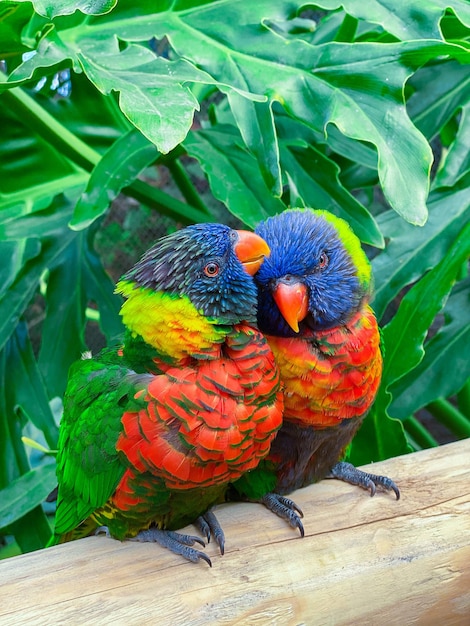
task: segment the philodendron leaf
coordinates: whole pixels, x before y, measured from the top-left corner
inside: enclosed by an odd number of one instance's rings
[[[137,16],[119,6],[107,15],[63,30],[56,28],[42,38],[36,66],[51,64],[49,55],[79,63],[90,80],[104,93],[119,92],[120,107],[129,120],[165,154],[185,138],[199,104],[187,83],[213,84],[225,93],[232,91],[261,106],[248,106],[251,121],[239,123],[248,147],[260,162],[259,168],[269,188],[279,194],[279,180],[275,138],[272,133],[271,106],[278,101],[290,116],[303,122],[319,133],[324,133],[332,123],[347,137],[373,144],[378,151],[378,174],[387,202],[410,223],[423,224],[427,217],[426,203],[432,154],[428,143],[409,119],[403,94],[406,82],[416,69],[431,61],[444,58],[470,63],[470,49],[435,39],[415,39],[396,43],[364,42],[350,43],[330,42],[314,45],[299,36],[287,24],[298,17],[290,1],[239,0],[235,3],[196,1],[187,3],[140,3]],[[398,7],[403,27],[409,19],[410,12],[429,23],[434,24],[444,9],[442,1],[429,19],[421,3],[409,10],[402,0]],[[155,56],[147,45],[153,39],[168,39],[171,50],[171,60]],[[382,4],[372,7],[380,13],[377,21],[395,23],[396,6],[384,9]],[[458,16],[466,20],[464,6],[456,0]],[[286,28],[276,29],[265,26],[267,18],[271,24],[284,23]],[[261,130],[271,129],[263,146]],[[16,77],[26,77],[21,65],[15,73]]]
[[[448,9],[450,7],[463,23],[470,27],[470,7],[466,0],[428,0],[424,2],[420,0],[369,0],[365,2],[359,2],[355,0],[319,0],[314,3],[324,9],[334,9],[343,8],[348,14],[365,21],[381,25],[384,30],[394,35],[401,40],[416,39],[440,39],[442,35],[440,27],[440,22]]]
[[[351,226],[361,241],[379,247],[383,247],[384,240],[375,220],[365,207],[359,203],[349,191],[343,187],[339,179],[339,168],[335,162],[313,147],[303,148],[296,146],[286,146],[283,141],[281,145],[281,160],[284,169],[294,184],[295,188],[306,206],[330,211],[345,219]]]
[[[440,397],[448,397],[456,393],[470,376],[470,361],[468,357],[470,350],[470,277],[456,285],[452,292],[444,309],[445,324],[430,341],[425,344],[425,354],[423,359],[417,367],[390,387],[393,399],[389,409],[390,414],[400,419],[405,419],[419,409]],[[448,375],[451,368],[452,375]]]
[[[245,143],[258,161],[261,173],[266,184],[275,196],[280,197],[282,192],[282,180],[279,159],[279,149],[271,102],[254,102],[234,91],[228,92],[228,97],[232,111]]]
[[[441,309],[461,267],[470,254],[470,224],[466,225],[442,262],[422,278],[404,297],[396,314],[392,320],[383,330],[384,354],[384,366],[381,385],[374,404],[353,441],[348,459],[355,465],[383,459],[410,451],[405,436],[401,421],[390,417],[388,413],[388,407],[392,398],[390,390],[392,384],[399,380],[418,365],[424,354],[423,345],[428,330],[435,316]]]
[[[85,14],[92,15],[99,15],[107,13],[113,9],[118,0],[80,0],[76,1],[66,0],[31,0],[35,10],[39,14],[52,19],[53,18],[62,15],[69,15],[78,10]]]
[[[412,452],[412,450],[407,441],[402,422],[398,419],[392,418],[378,406],[374,404],[365,419],[359,430],[355,436],[349,448],[346,460],[352,463],[356,466],[378,461]]]
[[[385,348],[384,365],[381,385],[376,401],[378,407],[386,410],[391,400],[390,387],[418,365],[424,356],[423,344],[429,328],[434,318],[444,305],[449,293],[462,266],[470,256],[470,222],[460,232],[446,255],[438,265],[430,271],[403,297],[398,310],[391,322],[383,328],[383,339]]]
[[[57,481],[55,473],[55,463],[50,463],[28,472],[15,479],[7,486],[0,491],[0,529],[10,525],[19,520],[32,510],[43,502],[54,487]]]
[[[191,132],[183,143],[189,155],[197,159],[208,178],[212,192],[216,198],[225,204],[231,212],[246,224],[254,228],[259,221],[277,213],[282,212],[286,207],[282,201],[273,196],[262,177],[257,160],[244,148],[242,140],[235,127],[219,125],[213,129]]]
[[[150,50],[140,45],[131,44],[120,52],[117,38],[113,36],[108,38],[89,39],[81,40],[77,56],[87,76],[102,93],[108,94],[114,91],[119,92],[119,102],[121,109],[128,119],[164,154],[170,151],[184,139],[192,125],[194,112],[199,109],[199,104],[186,82],[214,83],[212,78],[189,62],[182,60],[173,61],[158,57]]]
[[[434,182],[434,187],[449,186],[453,185],[464,175],[470,171],[470,102],[462,107],[458,131],[455,138],[443,160],[437,173]]]
[[[60,255],[69,244],[73,234],[68,235],[65,231],[60,237],[43,239],[39,254],[27,262],[10,287],[0,298],[0,348],[2,348],[15,329],[19,319],[30,302],[38,287],[40,278],[43,273]]]
[[[6,348],[8,361],[8,376],[11,381],[15,381],[10,390],[10,395],[15,407],[19,408],[23,414],[27,415],[32,424],[42,432],[49,446],[55,449],[58,438],[58,430],[49,403],[44,381],[35,358],[25,323],[21,321],[18,325]]]
[[[117,140],[103,156],[92,172],[87,188],[81,196],[75,208],[74,213],[69,225],[73,230],[80,230],[85,228],[104,213],[121,190],[135,180],[139,174],[157,158],[159,153],[155,145],[135,129],[130,131]]]
[[[409,81],[407,87],[411,94],[407,101],[407,111],[412,121],[429,141],[439,133],[441,129],[456,112],[461,107],[468,103],[470,96],[470,82],[468,78],[469,73],[468,66],[449,59],[444,58],[438,62],[419,69]]]
[[[429,203],[429,220],[422,229],[405,223],[395,212],[387,211],[378,216],[377,220],[384,236],[388,242],[387,247],[372,262],[375,281],[375,295],[373,306],[378,318],[381,318],[388,304],[395,298],[402,288],[416,280],[441,260],[460,231],[462,224],[470,219],[470,173],[461,178],[453,188],[433,191]]]

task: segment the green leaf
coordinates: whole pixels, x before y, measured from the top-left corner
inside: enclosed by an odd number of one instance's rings
[[[105,39],[85,39],[80,42],[78,57],[82,66],[88,77],[102,93],[108,94],[112,91],[119,91],[119,104],[126,117],[152,142],[156,145],[159,151],[165,154],[171,150],[185,138],[193,122],[194,111],[199,109],[199,104],[188,86],[182,83],[192,82],[213,83],[211,77],[185,60],[170,61],[156,56],[153,52],[139,45],[132,44],[120,52],[117,37]]]
[[[88,25],[80,25],[51,33],[44,38],[65,50],[64,56],[77,57],[89,78],[104,93],[119,91],[120,105],[125,115],[164,153],[178,144],[188,131],[198,104],[186,83],[195,82],[216,85],[224,94],[232,90],[252,101],[267,102],[260,107],[248,106],[251,120],[241,126],[251,150],[256,150],[265,180],[274,180],[277,191],[279,178],[276,172],[276,150],[271,131],[267,135],[266,146],[254,147],[261,129],[270,127],[267,112],[274,102],[280,102],[289,115],[302,121],[317,132],[324,133],[329,124],[333,124],[346,136],[375,145],[379,154],[378,167],[379,177],[388,203],[410,223],[424,224],[427,214],[428,178],[432,157],[428,144],[410,121],[404,108],[403,90],[406,81],[417,68],[438,57],[453,58],[463,63],[469,63],[470,51],[462,47],[435,40],[420,40],[385,44],[372,42],[348,43],[330,42],[316,46],[292,37],[290,29],[276,31],[263,25],[268,14],[271,23],[286,23],[293,18],[291,2],[284,0],[274,4],[267,0],[239,0],[235,6],[225,2],[177,4],[155,7],[153,3],[143,2],[137,15],[118,9]],[[149,42],[153,37],[169,39],[173,51],[180,59],[167,61],[134,42]],[[405,23],[409,16],[405,4],[400,4]],[[130,43],[121,51],[118,44],[116,32],[120,41]],[[49,52],[45,45],[40,54],[46,60]],[[432,19],[444,11],[441,4]],[[459,6],[459,15],[465,12]]]
[[[212,192],[217,199],[224,203],[231,212],[246,224],[254,228],[259,221],[280,212],[286,208],[282,201],[272,196],[263,179],[256,160],[241,144],[241,139],[234,127],[218,125],[215,129],[193,132],[189,135],[183,144],[189,155],[197,159],[209,180]]]
[[[6,487],[0,491],[0,529],[13,523],[20,519],[37,506],[41,504],[54,487],[57,481],[55,474],[55,464],[51,463],[30,471],[15,479]]]
[[[89,15],[98,15],[107,13],[113,9],[118,0],[81,0],[77,1],[65,0],[31,0],[35,10],[39,14],[51,19],[60,15],[68,15],[73,13],[77,10]]]
[[[441,163],[434,182],[434,187],[445,186],[452,186],[464,175],[470,171],[470,104],[466,104],[462,108],[459,128],[455,140],[450,147],[448,152]]]
[[[2,172],[0,179],[0,209],[14,204],[25,203],[29,206],[42,199],[46,199],[46,204],[51,201],[54,195],[64,190],[68,187],[83,183],[86,178],[70,162],[57,152],[54,148],[28,129],[10,107],[15,107],[16,101],[7,100],[5,96],[0,96],[0,102],[4,105],[2,109],[2,139],[0,143],[0,168]]]
[[[340,171],[339,167],[330,159],[313,147],[305,149],[293,146],[288,147],[282,144],[281,149],[282,166],[293,182],[298,193],[303,199],[305,206],[328,210],[348,221],[358,237],[366,243],[380,247],[384,247],[384,241],[381,233],[373,217],[341,184],[338,176]]]
[[[426,274],[402,299],[398,311],[390,323],[385,326],[382,333],[385,348],[384,365],[381,385],[376,401],[378,406],[386,409],[390,402],[390,396],[389,387],[418,365],[424,356],[423,342],[434,318],[443,306],[459,271],[470,255],[470,222],[461,231],[446,255],[440,263]]]
[[[460,64],[453,60],[447,60],[432,64],[417,71],[408,83],[408,87],[413,92],[407,102],[407,111],[413,122],[429,141],[434,137],[459,108],[467,104],[470,98],[470,80],[468,67]]]
[[[259,163],[262,176],[268,188],[275,196],[280,197],[282,192],[282,180],[279,159],[279,149],[274,122],[274,118],[271,103],[267,102],[254,102],[233,91],[229,91],[228,98],[232,111],[245,143]]]
[[[107,210],[110,204],[117,196],[119,192],[137,178],[141,171],[150,165],[158,157],[159,153],[154,145],[137,130],[131,130],[115,142],[95,167],[92,173],[86,189],[80,198],[75,208],[70,227],[76,230],[80,230],[87,227]]]
[[[470,351],[470,279],[468,278],[455,286],[444,309],[445,324],[432,339],[425,344],[425,354],[423,359],[417,367],[389,388],[393,398],[389,410],[390,414],[402,420],[433,401],[441,397],[449,397],[458,392],[470,376],[470,362],[468,358]],[[453,375],[448,376],[450,367]]]
[[[422,229],[405,223],[391,211],[385,212],[376,219],[388,243],[385,249],[372,262],[375,281],[375,295],[373,307],[380,320],[387,306],[403,287],[413,282],[438,263],[445,255],[458,234],[461,227],[470,217],[470,175],[466,175],[451,189],[443,189],[435,191],[431,194],[429,204],[429,220]]]
[[[314,3],[324,9],[334,9],[343,8],[350,15],[369,22],[381,25],[385,31],[391,33],[401,40],[418,39],[441,39],[440,21],[450,6],[464,24],[470,25],[470,8],[466,0],[427,0],[423,2],[419,0],[369,0],[365,2],[359,2],[355,0],[320,0]]]
[[[12,523],[8,528],[8,533],[14,535],[15,539],[23,553],[41,549],[45,547],[51,535],[51,530],[45,515],[41,507],[37,506],[26,514],[20,519]]]
[[[16,412],[20,409],[38,429],[42,431],[49,446],[55,449],[58,439],[58,430],[48,400],[45,385],[34,356],[25,323],[21,322],[16,328],[15,332],[7,346],[8,377],[16,383],[11,386],[9,393],[10,401]]]
[[[22,41],[21,34],[24,27],[30,19],[33,12],[31,4],[29,3],[20,4],[11,2],[2,2],[0,5],[0,58],[5,59],[9,54],[22,53],[28,49]]]
[[[83,285],[83,277],[81,265],[81,252],[83,233],[69,239],[69,245],[62,250],[51,265],[47,283],[46,300],[46,316],[43,324],[41,345],[38,361],[47,386],[50,397],[63,396],[65,390],[69,368],[72,362],[79,359],[85,348],[84,335],[86,302]]]
[[[109,343],[124,332],[124,327],[121,318],[119,314],[122,301],[114,292],[115,286],[104,269],[100,259],[92,247],[89,236],[85,247],[82,260],[83,272],[83,279],[88,299],[92,301],[97,305],[100,315],[99,324],[102,331]]]
[[[409,453],[412,450],[407,441],[402,421],[392,418],[377,405],[374,404],[365,419],[359,430],[353,440],[347,455],[347,460],[356,466],[366,464]]]
[[[74,234],[63,233],[61,237],[56,239],[52,238],[43,240],[40,253],[34,258],[28,261],[21,270],[8,290],[0,295],[0,349],[2,348],[15,329],[19,319],[23,313],[37,289],[41,275],[55,260],[70,243],[70,239]]]

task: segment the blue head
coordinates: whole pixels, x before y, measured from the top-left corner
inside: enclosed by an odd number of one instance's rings
[[[196,224],[177,231],[161,239],[143,255],[142,259],[122,277],[120,284],[132,283],[135,289],[141,287],[156,292],[163,292],[188,297],[197,310],[207,317],[214,318],[221,324],[232,324],[245,320],[256,320],[256,289],[252,276],[260,266],[265,255],[269,254],[269,248],[260,237],[247,231],[238,231],[221,224]]]
[[[258,325],[264,333],[280,336],[295,336],[305,328],[316,330],[326,329],[346,323],[370,294],[371,282],[371,271],[369,262],[361,247],[358,239],[345,221],[326,211],[292,209],[273,217],[258,225],[256,232],[269,244],[271,255],[263,264],[255,277],[258,288]]]

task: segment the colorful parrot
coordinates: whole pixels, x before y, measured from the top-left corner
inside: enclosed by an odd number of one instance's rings
[[[236,482],[231,494],[263,503],[303,533],[300,509],[284,495],[326,477],[340,479],[370,490],[372,496],[378,488],[394,491],[398,500],[400,492],[394,482],[386,477],[365,473],[340,460],[373,402],[380,382],[382,367],[379,330],[375,316],[368,303],[371,296],[371,267],[358,239],[345,221],[326,211],[306,209],[286,211],[261,223],[255,231],[270,245],[271,253],[255,276],[258,289],[258,326],[265,335],[275,355],[284,388],[285,407],[282,427],[272,445],[269,456],[255,469]]]
[[[267,342],[255,326],[257,294],[252,276],[270,250],[260,236],[244,231],[236,231],[219,224],[193,225],[160,239],[117,284],[117,292],[126,297],[120,313],[127,330],[122,347],[104,350],[95,358],[85,358],[72,366],[65,396],[57,462],[58,493],[55,529],[50,545],[93,534],[102,529],[115,538],[154,541],[192,561],[202,559],[211,564],[207,555],[191,547],[199,538],[171,531],[194,521],[221,498],[228,483],[256,466],[268,452],[273,438],[281,423],[283,403],[278,371]],[[213,517],[210,511],[200,522],[209,533]],[[223,554],[223,540],[216,523],[213,528]]]

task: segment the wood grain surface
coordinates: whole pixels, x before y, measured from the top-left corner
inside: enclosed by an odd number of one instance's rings
[[[191,564],[156,545],[119,542],[99,535],[0,562],[0,625],[108,624],[173,626],[240,625],[407,625],[470,625],[470,439],[367,466],[370,471],[388,475],[398,483],[403,497],[397,502],[391,494],[378,493],[371,499],[364,490],[331,479],[295,492],[292,497],[303,510],[306,535],[303,539],[283,521],[258,504],[225,504],[216,510],[226,535],[226,552],[222,558],[213,543],[205,548],[214,565],[210,569],[205,563]]]

